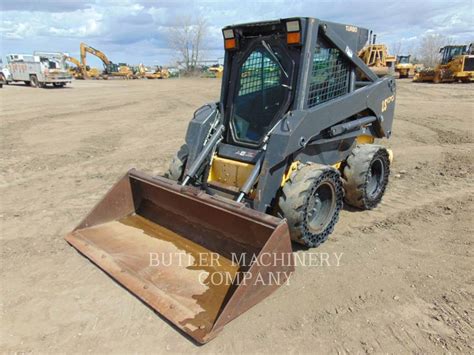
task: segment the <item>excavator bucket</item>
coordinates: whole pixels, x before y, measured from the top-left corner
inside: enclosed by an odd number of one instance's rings
[[[183,187],[165,178],[153,178],[132,169],[113,187],[91,212],[66,238],[68,242],[127,289],[199,343],[204,343],[210,340],[230,321],[256,304],[286,282],[294,267],[290,238],[286,221],[251,209],[235,202],[212,196],[193,187]]]

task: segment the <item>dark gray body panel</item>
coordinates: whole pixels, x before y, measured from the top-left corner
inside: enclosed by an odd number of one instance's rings
[[[344,160],[350,153],[353,142],[358,135],[367,134],[380,138],[390,135],[394,111],[394,103],[388,105],[386,110],[382,115],[381,98],[389,97],[395,94],[391,87],[393,78],[385,77],[372,84],[341,97],[307,110],[301,110],[290,112],[272,134],[268,142],[267,152],[257,188],[257,198],[254,202],[256,209],[263,210],[270,207],[274,196],[269,192],[279,188],[284,170],[278,168],[288,157],[296,155],[296,161],[302,155],[304,161],[311,161],[331,165]],[[374,123],[372,129],[358,130],[352,132],[346,140],[341,137],[330,138],[336,145],[329,144],[328,140],[321,137],[322,131],[364,110],[370,110],[379,120]],[[344,141],[343,150],[338,149]]]
[[[185,141],[189,150],[189,155],[187,160],[186,169],[188,169],[197,157],[204,146],[204,143],[210,132],[213,124],[216,119],[216,115],[218,114],[218,103],[209,103],[196,110],[188,126]]]

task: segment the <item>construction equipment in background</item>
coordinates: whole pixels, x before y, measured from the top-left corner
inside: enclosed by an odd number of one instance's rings
[[[223,74],[224,67],[220,64],[215,64],[210,67],[209,67],[207,71],[209,74],[208,78],[209,77],[216,78],[222,78]]]
[[[71,63],[75,65],[75,67],[69,67],[68,70],[71,75],[76,79],[84,79],[84,68],[81,63],[80,61],[75,58],[65,54],[64,56],[64,60]]]
[[[439,83],[456,82],[460,81],[466,83],[472,82],[474,78],[474,44],[472,43],[468,45],[449,45],[441,48],[439,52],[441,53],[441,62],[434,68],[427,68],[419,71],[414,77],[413,81],[418,82],[428,82]]]
[[[133,79],[134,75],[133,70],[128,67],[125,63],[116,64],[109,60],[107,56],[103,52],[92,47],[84,43],[80,43],[80,50],[81,62],[84,67],[88,66],[86,61],[87,53],[94,55],[102,61],[104,66],[104,71],[101,75],[101,78],[106,79],[110,77],[114,77],[128,79]]]
[[[414,71],[415,75],[422,70],[425,69],[424,64],[422,63],[414,63]]]
[[[77,59],[66,54],[64,56],[65,61],[67,61],[75,65],[75,67],[71,67],[68,69],[71,75],[76,79],[84,79],[86,78],[95,79],[99,78],[101,74],[99,70],[95,68],[91,68],[87,65],[84,67],[81,62]]]
[[[161,76],[160,80],[161,79],[166,79],[170,78],[171,75],[168,69],[166,68],[161,67],[157,67],[157,72],[159,72]]]
[[[380,78],[356,55],[368,40],[368,30],[354,26],[333,23],[311,18],[290,18],[264,22],[228,26],[223,29],[225,55],[220,102],[207,104],[196,110],[189,124],[184,144],[173,159],[166,177],[153,177],[132,169],[115,185],[80,224],[66,237],[67,241],[130,291],[198,342],[205,343],[211,339],[229,322],[269,295],[285,282],[294,268],[290,239],[309,247],[315,247],[327,240],[338,220],[343,201],[359,209],[368,210],[376,207],[384,195],[390,173],[391,151],[374,142],[376,138],[389,138],[392,132],[396,89],[395,78],[388,76]]]
[[[412,78],[415,74],[415,65],[410,61],[411,55],[398,55],[397,58],[395,68],[395,72],[398,73],[398,77],[401,78]]]
[[[65,66],[64,58],[62,53],[57,53],[41,52],[35,51],[33,55],[21,54],[10,54],[6,56],[7,59],[9,75],[8,82],[16,82],[23,81],[26,85],[43,88],[50,84],[59,88],[64,87],[67,83],[71,83],[72,78]]]
[[[388,54],[388,50],[386,44],[376,44],[376,35],[374,34],[369,40],[368,44],[358,52],[358,55],[364,62],[378,77],[382,77],[388,75],[396,76],[395,67],[396,57]]]
[[[140,63],[135,74],[136,78],[153,79],[165,79],[169,78],[169,72],[165,69],[161,67],[157,66],[156,66],[154,70],[150,70],[141,63]]]

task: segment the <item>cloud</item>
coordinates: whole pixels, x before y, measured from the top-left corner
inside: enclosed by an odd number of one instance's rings
[[[209,25],[206,41],[207,49],[206,55],[211,59],[223,56],[222,41],[220,29],[226,25],[231,24],[297,16],[315,17],[330,21],[352,24],[374,30],[380,42],[391,44],[401,40],[413,49],[422,36],[431,33],[440,33],[460,43],[468,43],[474,38],[473,25],[473,1],[451,0],[448,7],[444,1],[404,0],[393,2],[343,0],[303,0],[298,2],[282,0],[265,1],[253,0],[240,0],[236,2],[200,0],[83,0],[13,0],[7,1],[3,0],[0,26],[3,54],[10,52],[23,52],[30,49],[63,51],[77,54],[81,40],[102,50],[114,61],[136,63],[149,61],[169,63],[174,56],[167,39],[170,28],[179,24],[179,19],[185,16],[205,17]]]
[[[30,23],[26,22],[23,23],[21,22],[14,23],[10,21],[5,21],[0,28],[0,34],[7,39],[22,39],[28,36],[33,36],[35,33]]]
[[[2,1],[1,8],[2,11],[19,11],[42,12],[66,12],[89,8],[93,2],[87,1],[59,0],[8,0],[6,1]]]

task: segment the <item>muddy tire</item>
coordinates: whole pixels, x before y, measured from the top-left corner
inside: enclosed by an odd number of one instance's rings
[[[287,220],[292,240],[309,247],[316,247],[327,240],[339,218],[339,213],[343,205],[343,187],[339,172],[331,167],[317,164],[300,165],[282,188],[278,203],[279,211]]]
[[[345,202],[350,205],[357,208],[367,210],[375,208],[380,202],[384,194],[389,179],[390,169],[389,153],[384,147],[377,145],[367,144],[365,145],[359,145],[355,147],[350,155],[347,159],[343,172],[345,193]]]
[[[32,75],[30,76],[30,80],[29,82],[30,86],[35,88],[39,87],[39,83],[37,78],[36,75]]]
[[[163,176],[167,178],[176,181],[181,181],[183,177],[185,165],[189,154],[189,150],[186,144],[183,144],[175,155],[172,159],[170,163],[168,171]]]

